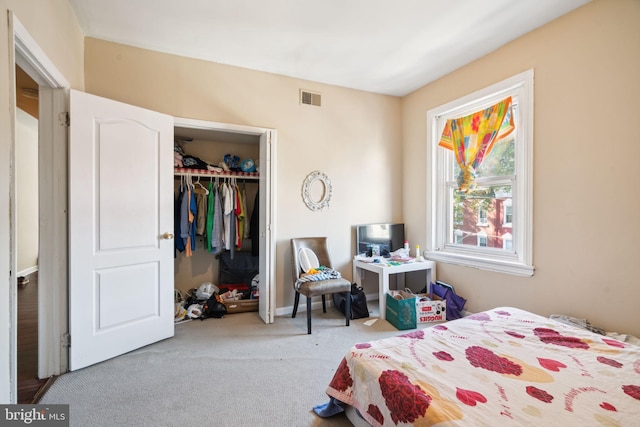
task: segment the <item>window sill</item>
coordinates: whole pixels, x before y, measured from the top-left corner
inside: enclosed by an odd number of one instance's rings
[[[439,262],[443,262],[472,268],[509,274],[525,277],[529,277],[533,276],[535,268],[531,265],[527,265],[518,261],[503,259],[482,257],[456,253],[437,251],[426,251],[425,254],[427,259]]]

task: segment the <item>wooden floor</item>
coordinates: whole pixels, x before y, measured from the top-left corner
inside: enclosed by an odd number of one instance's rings
[[[38,273],[36,272],[26,276],[30,283],[23,286],[18,285],[18,312],[17,345],[18,403],[32,403],[39,398],[39,392],[48,381],[48,379],[38,379]]]

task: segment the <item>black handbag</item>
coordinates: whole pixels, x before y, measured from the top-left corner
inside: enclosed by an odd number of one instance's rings
[[[363,289],[354,282],[351,286],[351,293],[343,292],[333,294],[333,302],[337,309],[343,314],[345,314],[346,299],[348,294],[351,299],[351,319],[365,318],[369,317],[369,313],[366,300],[366,296]]]

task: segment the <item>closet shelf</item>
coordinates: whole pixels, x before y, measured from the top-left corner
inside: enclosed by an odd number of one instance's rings
[[[185,176],[189,175],[192,176],[211,177],[234,178],[250,179],[259,180],[259,172],[231,172],[233,171],[225,172],[217,172],[200,169],[184,168],[180,168],[176,167],[174,170],[174,176]]]

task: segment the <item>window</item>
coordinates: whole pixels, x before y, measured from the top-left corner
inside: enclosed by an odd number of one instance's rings
[[[479,205],[478,210],[478,217],[477,224],[483,226],[489,225],[488,224],[488,208],[483,205]]]
[[[512,219],[513,213],[512,200],[510,199],[505,199],[502,205],[504,214],[503,227],[512,227]]]
[[[477,246],[480,247],[487,247],[487,234],[484,232],[479,232],[477,235]]]
[[[506,233],[502,235],[503,247],[503,249],[508,250],[512,250],[512,244],[513,242],[511,233]]]
[[[431,110],[427,113],[428,175],[427,184],[427,228],[430,232],[427,241],[427,256],[433,260],[525,276],[533,276],[532,249],[533,73],[532,69],[477,92]],[[512,98],[512,111],[515,130],[508,136],[495,142],[492,149],[476,169],[474,186],[461,192],[457,178],[461,172],[453,151],[438,145],[447,120],[466,116],[498,103],[508,97]]]

